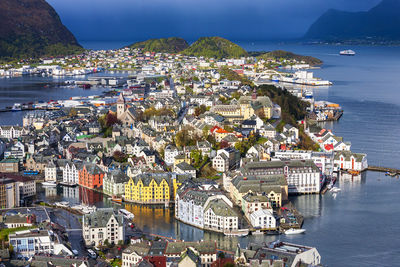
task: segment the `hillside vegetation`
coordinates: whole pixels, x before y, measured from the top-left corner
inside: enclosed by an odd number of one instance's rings
[[[311,65],[319,65],[323,63],[320,59],[310,56],[305,56],[282,50],[276,50],[261,55],[258,57],[266,60],[269,59],[279,60],[281,59],[301,61]]]
[[[84,51],[77,41],[73,34],[64,26],[55,10],[44,0],[0,0],[0,59],[5,60],[45,56],[58,56],[71,54]]]
[[[248,56],[248,53],[243,48],[232,42],[226,39],[219,37],[201,37],[189,47],[182,52],[183,54],[191,56],[211,58],[221,59],[222,58],[239,58]]]
[[[151,39],[144,41],[135,43],[129,46],[129,47],[134,49],[136,48],[140,48],[146,51],[160,53],[177,53],[182,51],[188,47],[189,47],[187,41],[181,38],[175,37],[171,37],[169,38]]]

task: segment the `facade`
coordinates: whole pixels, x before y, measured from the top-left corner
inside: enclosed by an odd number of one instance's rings
[[[108,195],[113,196],[119,196],[124,194],[125,192],[125,184],[129,181],[129,177],[124,173],[120,170],[113,170],[105,174],[103,181],[103,192]]]
[[[250,162],[243,166],[241,170],[242,175],[258,175],[283,174],[287,181],[289,194],[315,193],[319,193],[324,181],[320,169],[316,166],[312,160],[291,160],[289,161]]]
[[[136,266],[144,257],[148,255],[150,248],[150,246],[148,242],[141,242],[133,244],[132,244],[127,247],[122,253],[122,267],[127,267]]]
[[[45,168],[45,181],[56,181],[57,179],[57,168],[55,164],[51,161]]]
[[[125,186],[125,200],[131,202],[147,204],[167,203],[175,198],[175,195],[178,184],[177,180],[171,175],[167,173],[156,174],[155,172],[150,174],[143,174],[129,179]]]
[[[20,161],[18,159],[8,158],[7,158],[0,161],[0,172],[3,173],[15,173],[19,172],[19,165]]]
[[[37,230],[32,230],[20,231],[9,235],[10,244],[13,246],[15,252],[25,257],[31,257],[38,253],[54,254],[54,245],[53,237],[48,230],[41,230],[35,229]]]
[[[274,230],[276,229],[276,220],[271,211],[266,209],[263,209],[255,211],[249,215],[249,219],[253,227],[261,229]]]
[[[363,171],[367,169],[368,167],[367,159],[367,155],[365,154],[357,153],[353,153],[350,151],[338,151],[336,152],[335,153],[334,162],[335,166],[337,169],[346,170]]]
[[[14,180],[13,180],[9,178],[0,178],[0,208],[5,209],[9,208],[18,207],[19,205],[19,195],[17,190],[17,186]]]
[[[77,165],[79,164],[72,162],[67,162],[64,167],[63,170],[63,183],[69,184],[71,185],[75,185],[79,183],[79,173]]]
[[[116,244],[121,241],[125,240],[124,222],[124,218],[122,214],[118,214],[111,208],[103,208],[96,211],[92,213],[84,215],[82,221],[83,236],[86,246],[99,246],[105,243],[106,239],[111,245],[112,243]]]
[[[84,164],[83,168],[79,171],[79,185],[89,188],[93,189],[96,188],[101,188],[103,185],[104,172],[96,165],[94,164]]]
[[[217,258],[216,241],[208,241],[188,242],[184,242],[178,241],[180,242],[168,242],[166,246],[164,255],[168,258],[171,263],[177,260],[182,264],[177,265],[179,266],[200,266],[209,267]],[[190,257],[193,259],[191,261],[187,260],[184,260],[186,255],[182,254],[189,253],[188,250],[189,249],[196,253],[194,254],[201,260],[194,265],[191,265],[194,257]]]
[[[29,133],[29,130],[25,128],[18,126],[0,126],[0,137],[3,138],[8,138],[13,139],[18,138]]]
[[[235,231],[239,229],[239,220],[237,215],[233,209],[233,205],[231,201],[228,202],[224,199],[211,199],[207,205],[204,209],[204,228],[209,230],[226,233],[227,232]]]

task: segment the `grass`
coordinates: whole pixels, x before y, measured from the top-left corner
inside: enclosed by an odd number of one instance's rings
[[[31,229],[37,228],[37,226],[23,226],[25,227],[9,228],[5,228],[0,230],[0,240],[8,241],[8,238],[9,234],[19,231],[21,231]]]
[[[111,265],[114,267],[121,267],[122,265],[122,259],[118,259],[116,258],[111,261]]]

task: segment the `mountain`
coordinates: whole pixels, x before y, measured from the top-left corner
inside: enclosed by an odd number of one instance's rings
[[[46,55],[62,55],[69,54],[83,50],[71,32],[64,26],[55,10],[44,0],[0,0],[0,59],[22,58],[35,57]]]
[[[128,47],[135,49],[136,48],[140,48],[144,50],[145,51],[161,53],[177,53],[182,51],[188,47],[189,47],[187,41],[181,38],[175,37],[169,37],[171,38],[151,39],[146,41],[134,43]]]
[[[382,0],[378,5],[366,12],[349,12],[331,9],[329,10],[315,21],[311,26],[305,36],[306,39],[329,41],[363,40],[380,41],[396,41],[400,40],[400,0]]]
[[[226,39],[219,37],[201,37],[188,48],[181,52],[186,55],[199,57],[201,56],[209,58],[218,58],[216,59],[225,58],[239,58],[244,56],[248,56],[248,53],[241,47]]]
[[[280,50],[276,50],[274,51],[268,52],[258,56],[258,58],[267,59],[278,59],[282,58],[288,60],[292,60],[303,61],[308,64],[313,65],[319,65],[323,63],[320,59],[314,57],[295,54],[291,52]]]

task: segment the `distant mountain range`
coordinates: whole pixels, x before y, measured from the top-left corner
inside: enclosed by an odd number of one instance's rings
[[[75,52],[83,51],[83,49],[78,43],[73,34],[64,26],[55,10],[44,0],[0,0],[0,59],[24,58],[35,57],[46,55],[53,56],[71,54]]]
[[[188,44],[184,39],[175,37],[170,38],[152,39],[146,41],[134,43],[128,47],[133,48],[141,48],[145,51],[153,52],[168,53],[180,53],[185,55],[192,56],[211,58],[239,58],[244,56],[248,56],[247,52],[243,48],[232,42],[228,40],[221,37],[202,37],[200,38],[190,46]]]
[[[311,40],[332,41],[341,41],[362,40],[374,42],[375,41],[400,41],[400,0],[383,0],[378,5],[366,12],[347,12],[333,9],[329,10],[315,21],[311,26],[305,36],[305,39]]]

